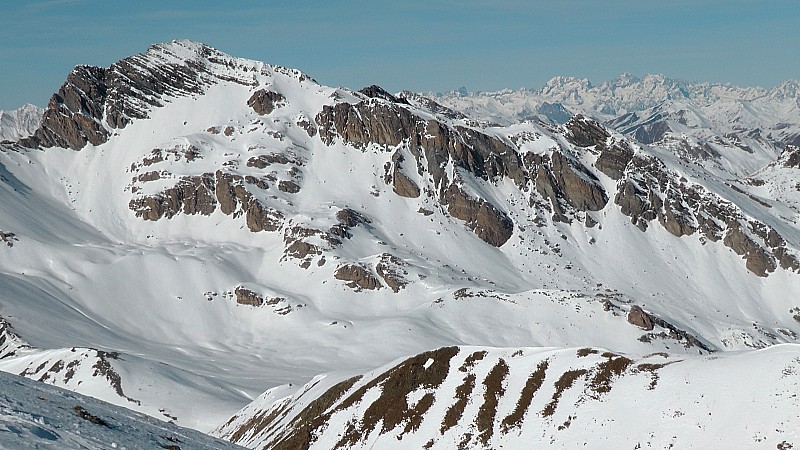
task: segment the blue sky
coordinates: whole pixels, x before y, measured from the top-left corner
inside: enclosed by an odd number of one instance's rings
[[[447,91],[464,85],[470,90],[495,90],[503,88],[538,87],[554,75],[584,76],[597,84],[625,72],[636,74],[659,73],[675,78],[770,87],[787,78],[800,78],[800,5],[796,0],[606,0],[523,1],[519,0],[304,1],[144,1],[57,0],[39,1],[0,0],[0,109],[13,109],[27,102],[44,106],[75,64],[107,66],[121,58],[144,51],[149,44],[183,38],[201,41],[230,54],[300,69],[324,84],[357,88],[376,83],[390,90]]]

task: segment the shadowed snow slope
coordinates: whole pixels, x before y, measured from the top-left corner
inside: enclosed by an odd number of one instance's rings
[[[171,424],[85,396],[9,374],[0,373],[0,447],[7,449],[38,449],[42,448],[73,449],[158,449],[231,449],[242,448],[228,442],[212,438],[199,432]]]

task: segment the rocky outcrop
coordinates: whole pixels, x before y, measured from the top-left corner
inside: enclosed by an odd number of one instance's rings
[[[268,232],[280,230],[284,220],[284,215],[279,211],[263,204],[258,200],[251,198],[247,206],[245,217],[248,228],[251,232],[270,231]]]
[[[433,179],[435,186],[439,187],[444,177],[444,167],[450,159],[457,166],[465,169],[482,179],[507,176],[521,186],[526,182],[526,176],[516,151],[500,139],[466,127],[450,127],[436,120],[425,120],[415,115],[404,106],[369,99],[355,104],[339,103],[333,106],[325,106],[315,119],[319,127],[320,138],[328,145],[338,138],[358,148],[363,148],[371,144],[387,147],[394,147],[405,141],[420,164],[423,156],[427,164],[426,169]]]
[[[632,160],[634,152],[625,142],[622,142],[603,148],[600,155],[595,163],[595,167],[603,173],[614,180],[619,180],[623,177],[624,171],[630,161]]]
[[[103,125],[104,107],[107,97],[106,70],[98,67],[88,66],[78,66],[68,75],[67,80],[51,98],[40,125],[34,135],[19,142],[25,147],[62,147],[80,150],[88,143],[99,146],[108,139],[109,133]]]
[[[16,234],[12,232],[8,232],[1,230],[0,231],[0,242],[1,242],[5,243],[8,248],[13,247],[15,242],[19,240],[16,236]]]
[[[283,192],[294,194],[299,192],[301,188],[298,184],[293,181],[289,180],[281,180],[278,184],[278,189]]]
[[[782,166],[788,168],[800,168],[800,147],[793,145],[786,145],[779,156],[778,161],[781,162]]]
[[[284,105],[286,101],[285,97],[281,94],[277,92],[262,89],[255,91],[249,99],[247,103],[258,115],[267,115],[273,112],[276,108]]]
[[[364,289],[369,290],[376,290],[381,288],[382,286],[377,277],[367,267],[357,264],[346,264],[338,267],[334,274],[334,278],[347,282],[347,286],[359,291]]]
[[[738,207],[667,169],[663,162],[654,157],[636,156],[630,162],[631,167],[619,184],[615,200],[622,213],[630,217],[632,222],[644,231],[652,221],[657,220],[662,227],[677,237],[692,235],[699,231],[707,240],[720,241],[745,259],[747,269],[758,276],[766,276],[779,266],[796,271],[800,270],[800,264],[795,256],[787,250],[785,240],[772,228],[755,220],[746,218]]]
[[[393,190],[398,196],[409,198],[418,198],[421,192],[419,186],[400,170],[395,169],[392,176],[393,184]]]
[[[345,208],[338,211],[335,216],[338,223],[334,224],[328,230],[314,228],[300,224],[292,224],[284,229],[285,256],[300,260],[300,267],[308,269],[316,257],[323,256],[317,260],[317,265],[321,266],[325,264],[326,260],[323,255],[324,251],[329,251],[342,245],[344,240],[352,238],[352,229],[357,226],[367,226],[372,221],[362,214],[350,208]]]
[[[376,265],[376,273],[383,279],[385,284],[396,293],[401,292],[399,291],[409,284],[405,277],[408,273],[404,268],[408,266],[406,262],[394,255],[387,253],[381,255],[380,260]]]
[[[398,103],[409,104],[407,100],[403,98],[396,97],[385,90],[379,86],[375,85],[372,85],[361,89],[359,92],[371,98],[379,98],[394,103]]]
[[[569,142],[579,147],[604,146],[606,141],[611,135],[598,123],[581,115],[577,115],[563,126],[567,131],[565,136]]]
[[[252,291],[243,287],[239,286],[234,291],[236,298],[237,303],[242,305],[259,307],[264,304],[264,298]]]
[[[526,164],[534,175],[535,187],[541,197],[549,200],[553,213],[553,220],[561,222],[570,222],[571,211],[596,211],[602,209],[608,201],[608,197],[596,177],[579,162],[555,150],[551,156],[530,154],[526,155]]]
[[[180,212],[190,215],[198,214],[209,215],[216,209],[215,184],[213,174],[208,173],[198,176],[190,176],[182,177],[175,187],[170,188],[156,195],[145,196],[131,200],[129,204],[130,209],[135,212],[137,217],[153,221],[163,218],[171,218]]]
[[[229,215],[237,213],[241,216],[240,206],[249,204],[251,196],[243,184],[243,178],[239,175],[235,175],[224,172],[218,169],[215,174],[216,182],[215,193],[220,209],[224,214]]]
[[[759,245],[749,236],[743,232],[739,223],[731,223],[724,238],[723,243],[745,259],[747,269],[759,276],[763,277],[776,269],[776,262],[772,255]]]
[[[79,150],[88,144],[99,145],[107,141],[112,129],[124,128],[131,120],[148,118],[150,109],[162,106],[168,97],[179,97],[202,93],[210,86],[222,81],[234,82],[245,85],[251,84],[250,67],[241,67],[248,70],[230,70],[244,63],[207,46],[189,41],[174,41],[170,43],[151,46],[146,53],[129,57],[115,63],[106,69],[92,66],[78,66],[68,75],[67,80],[51,99],[43,116],[41,125],[34,135],[19,142],[29,148],[58,146]]]
[[[650,315],[642,310],[642,308],[637,305],[631,306],[631,308],[627,316],[627,320],[628,322],[641,328],[644,330],[649,331],[654,329],[654,325]]]
[[[514,227],[513,221],[504,213],[500,211],[489,202],[483,199],[471,197],[455,184],[451,184],[449,188],[443,194],[442,201],[447,207],[447,211],[451,216],[466,222],[466,226],[485,242],[498,248],[506,243],[513,233]]]
[[[425,120],[415,115],[403,106],[369,99],[355,104],[340,103],[333,106],[325,106],[316,118],[321,139],[328,145],[338,138],[359,148],[372,144],[393,148],[404,142],[415,157],[419,171],[426,169],[439,191],[441,203],[448,206],[448,211],[452,216],[467,222],[469,228],[477,233],[480,238],[492,245],[499,246],[507,241],[513,230],[513,224],[510,219],[485,200],[469,198],[456,187],[451,186],[444,169],[449,161],[479,178],[486,180],[509,177],[519,186],[524,186],[527,181],[527,175],[516,150],[500,139],[466,127],[450,127],[436,120]],[[393,171],[386,178],[392,182],[394,191],[399,195],[412,198],[419,197],[421,188],[399,168],[402,159],[397,152],[393,158]],[[570,189],[576,184],[570,179]]]

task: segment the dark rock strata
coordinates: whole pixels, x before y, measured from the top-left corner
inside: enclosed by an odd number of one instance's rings
[[[506,243],[513,233],[514,227],[512,220],[504,213],[500,211],[490,203],[482,199],[471,197],[453,183],[445,192],[442,198],[442,202],[447,205],[447,211],[453,217],[465,221],[467,226],[480,238],[489,244],[498,247]]]
[[[260,115],[267,115],[273,112],[275,108],[283,105],[286,99],[282,94],[275,92],[261,89],[254,92],[247,103],[254,111]]]

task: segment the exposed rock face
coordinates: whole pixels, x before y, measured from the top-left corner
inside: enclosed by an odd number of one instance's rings
[[[420,195],[420,189],[417,184],[401,171],[396,168],[392,175],[393,183],[393,189],[396,194],[403,197],[412,198],[418,198]]]
[[[789,168],[800,168],[800,147],[793,145],[788,145],[784,147],[784,149],[779,157],[779,161],[782,161],[782,166]]]
[[[329,145],[338,137],[346,143],[362,148],[371,143],[391,148],[405,142],[416,159],[417,165],[421,169],[426,168],[438,190],[442,204],[448,205],[448,210],[452,216],[462,220],[485,241],[499,247],[508,240],[513,230],[513,222],[484,199],[469,199],[456,188],[450,187],[444,168],[449,160],[481,179],[490,180],[507,176],[521,187],[527,182],[527,176],[516,150],[498,138],[464,127],[450,127],[435,120],[424,120],[401,106],[367,99],[356,104],[340,103],[333,106],[325,106],[316,118],[322,140]],[[420,196],[420,187],[399,169],[400,158],[393,158],[394,169],[391,178],[395,192],[402,196],[414,198]]]
[[[107,95],[106,77],[107,73],[105,69],[89,66],[77,66],[68,76],[66,81],[57,93],[53,95],[43,116],[41,125],[32,137],[19,141],[22,145],[32,147],[40,146],[51,147],[56,146],[79,150],[89,143],[96,145],[104,143],[107,139],[109,134],[102,124],[104,113],[104,105]]]
[[[375,85],[372,85],[361,89],[359,92],[371,98],[378,98],[386,100],[395,103],[399,103],[408,104],[408,101],[403,98],[396,97],[385,90],[379,86]]]
[[[602,209],[608,201],[607,195],[594,175],[579,162],[558,152],[553,152],[552,157],[548,159],[545,155],[530,155],[527,162],[530,171],[535,174],[535,184],[537,192],[544,198],[550,200],[553,212],[553,220],[563,222],[571,222],[568,212],[572,210],[583,211],[596,211]]]
[[[259,201],[251,198],[248,204],[246,212],[246,223],[251,232],[270,231],[278,231],[283,224],[284,216],[281,212],[264,205]]]
[[[163,217],[170,218],[180,212],[191,215],[196,214],[210,215],[216,208],[216,200],[213,174],[207,173],[200,176],[189,176],[181,178],[175,187],[170,188],[159,194],[133,199],[129,204],[130,209],[136,212],[137,217],[155,221]]]
[[[382,286],[380,282],[374,274],[367,268],[361,265],[353,264],[339,266],[334,274],[335,279],[346,281],[348,286],[359,291],[363,289],[370,290],[380,289]]]
[[[381,260],[376,266],[376,272],[384,281],[386,285],[396,293],[397,293],[409,283],[404,277],[408,272],[403,268],[409,266],[405,261],[389,253],[385,253],[381,255]]]
[[[215,175],[216,180],[215,193],[221,210],[225,215],[230,215],[236,213],[239,206],[249,204],[250,198],[250,194],[243,185],[241,176],[226,173],[218,169]]]
[[[568,131],[566,138],[572,143],[580,147],[587,147],[601,145],[603,146],[610,135],[601,125],[594,121],[586,118],[581,115],[577,115],[571,120],[566,123],[565,127]]]
[[[650,222],[657,219],[660,225],[677,237],[692,235],[699,230],[706,239],[722,242],[746,260],[746,268],[758,276],[765,276],[776,269],[778,265],[795,271],[800,270],[800,264],[795,257],[786,250],[785,240],[772,228],[751,219],[747,219],[735,205],[707,191],[701,186],[689,183],[676,174],[668,170],[661,161],[653,157],[636,156],[630,161],[631,169],[618,185],[615,203],[620,206],[621,212],[629,217],[641,230],[646,230]]]
[[[252,291],[240,286],[235,289],[235,294],[238,304],[250,306],[261,307],[264,303],[264,298]]]
[[[26,342],[14,331],[10,323],[4,318],[0,316],[0,359],[16,356],[19,351],[25,350],[33,348]]]
[[[349,208],[345,208],[337,212],[336,217],[341,224],[349,229],[355,227],[359,225],[364,225],[373,222],[368,218],[362,214],[354,210]]]
[[[0,230],[0,242],[1,242],[5,243],[8,248],[13,247],[14,243],[18,241],[18,239],[15,234],[16,233],[11,232],[7,232],[2,230]]]
[[[392,148],[405,141],[418,160],[424,155],[428,172],[433,178],[435,186],[439,187],[444,176],[444,166],[451,158],[456,166],[463,168],[483,179],[508,176],[520,186],[525,183],[526,178],[516,151],[499,139],[465,127],[450,127],[435,120],[425,120],[415,115],[403,106],[370,100],[366,100],[356,104],[340,103],[333,106],[325,106],[316,118],[321,139],[328,145],[338,137],[346,143],[362,148],[371,143]]]
[[[115,63],[107,69],[90,66],[78,66],[69,74],[66,82],[51,99],[43,117],[41,125],[34,135],[20,141],[21,145],[32,148],[57,146],[80,150],[88,143],[98,145],[107,141],[111,129],[124,128],[131,120],[147,118],[151,109],[162,106],[166,96],[178,97],[202,93],[207,87],[222,81],[230,81],[249,86],[253,79],[246,75],[250,70],[231,71],[230,68],[238,65],[237,60],[207,46],[187,41],[175,41],[171,43],[151,46],[146,53],[129,57]]]
[[[552,157],[551,166],[551,172],[559,186],[563,189],[563,194],[566,199],[572,206],[581,211],[596,211],[602,209],[608,201],[607,195],[600,185],[596,177],[587,170],[582,165],[569,161],[567,157],[561,153],[555,152]]]
[[[372,222],[369,218],[349,208],[338,210],[335,216],[338,222],[326,230],[319,229],[295,223],[284,228],[285,256],[300,260],[300,266],[307,269],[316,257],[323,255],[324,251],[331,250],[342,245],[344,240],[352,238],[352,228],[360,225],[365,226]],[[326,261],[324,256],[316,261],[319,266],[324,265]]]
[[[298,184],[293,181],[289,180],[281,180],[278,185],[278,189],[283,192],[290,193],[294,194],[299,192],[301,188]]]
[[[654,329],[654,325],[650,315],[643,311],[638,305],[631,306],[631,308],[629,313],[627,317],[628,322],[641,328],[645,330],[649,331]]]
[[[626,167],[633,157],[633,151],[626,143],[622,142],[603,149],[595,164],[596,168],[614,180],[618,180],[622,178]]]
[[[774,258],[765,249],[758,245],[755,241],[742,231],[738,223],[733,223],[729,228],[727,233],[724,238],[723,243],[739,255],[744,257],[747,269],[759,276],[765,277],[768,272],[773,272],[776,268],[776,264]]]
[[[442,200],[447,206],[449,215],[465,221],[467,226],[480,238],[489,244],[498,247],[506,243],[513,233],[514,227],[513,222],[502,212],[497,209],[490,203],[482,199],[477,199],[469,196],[453,183],[444,193]]]
[[[273,112],[278,107],[282,106],[286,100],[282,94],[275,92],[261,89],[254,92],[247,103],[254,111],[260,115],[267,115]]]

